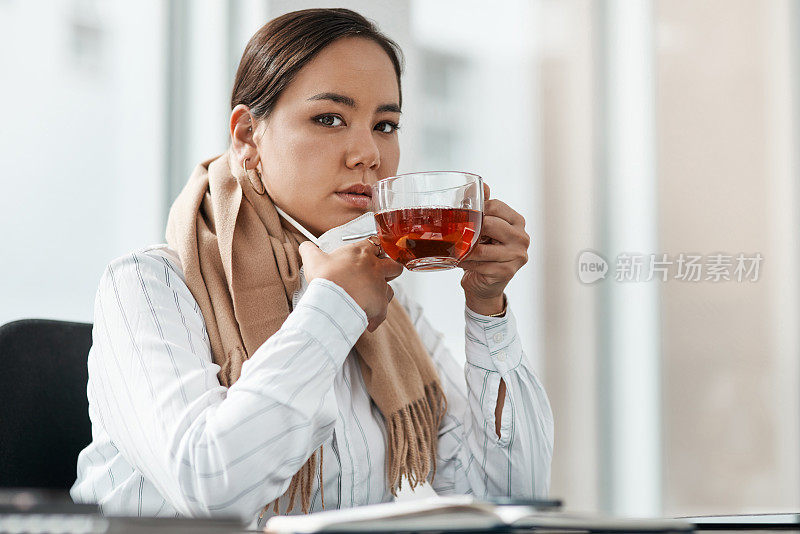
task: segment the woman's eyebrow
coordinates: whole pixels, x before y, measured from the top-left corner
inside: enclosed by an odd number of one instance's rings
[[[356,106],[354,99],[340,94],[329,92],[320,93],[311,97],[307,99],[308,101],[321,100],[328,100],[345,105],[354,109]]]
[[[402,113],[399,105],[395,104],[384,104],[376,107],[376,112],[380,113],[381,112],[387,112]]]
[[[357,107],[355,100],[350,97],[336,93],[330,92],[324,92],[312,96],[307,99],[308,101],[323,100],[329,100],[353,108]],[[392,103],[390,104],[384,104],[380,105],[376,108],[376,112],[390,112],[401,113],[400,106],[396,104]]]

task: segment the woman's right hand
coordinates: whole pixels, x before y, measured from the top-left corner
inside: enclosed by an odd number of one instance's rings
[[[379,257],[381,250],[368,240],[343,246],[328,255],[310,241],[301,242],[299,250],[303,263],[304,274],[309,283],[316,278],[323,278],[335,283],[344,289],[366,313],[368,321],[367,331],[373,332],[386,318],[388,305],[394,294],[387,282],[402,274],[403,266],[387,257]]]

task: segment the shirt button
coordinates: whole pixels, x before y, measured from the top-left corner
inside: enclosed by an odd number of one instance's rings
[[[497,356],[497,360],[501,362],[504,362],[506,358],[506,352],[504,351],[500,351]]]
[[[498,343],[502,341],[504,337],[505,336],[501,333],[495,333],[493,337],[493,340]]]

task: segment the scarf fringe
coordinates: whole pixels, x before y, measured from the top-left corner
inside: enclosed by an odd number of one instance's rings
[[[316,450],[308,460],[292,478],[289,487],[284,494],[289,499],[289,503],[283,513],[288,514],[293,510],[296,500],[299,494],[301,507],[304,514],[308,514],[310,507],[310,502],[315,472],[317,471],[323,509],[325,508],[323,486],[322,461],[323,447],[321,446],[318,451],[320,456],[319,469],[317,470],[317,452]],[[281,513],[280,510],[280,497],[266,505],[262,511],[262,515],[271,505],[273,509],[273,513],[277,515]]]
[[[406,478],[411,489],[427,480],[429,473],[432,481],[436,473],[436,453],[438,438],[438,430],[443,416],[446,411],[446,399],[438,384],[434,382],[425,386],[425,398],[416,400],[391,415],[386,421],[388,440],[386,467],[390,491],[394,497],[402,487],[403,478]]]

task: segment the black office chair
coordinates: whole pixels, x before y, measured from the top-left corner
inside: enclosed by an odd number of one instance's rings
[[[92,324],[36,319],[13,321],[0,327],[0,487],[22,487],[56,489],[61,490],[70,488],[76,477],[77,454],[92,441],[86,390],[88,376],[87,357],[92,341]]]

